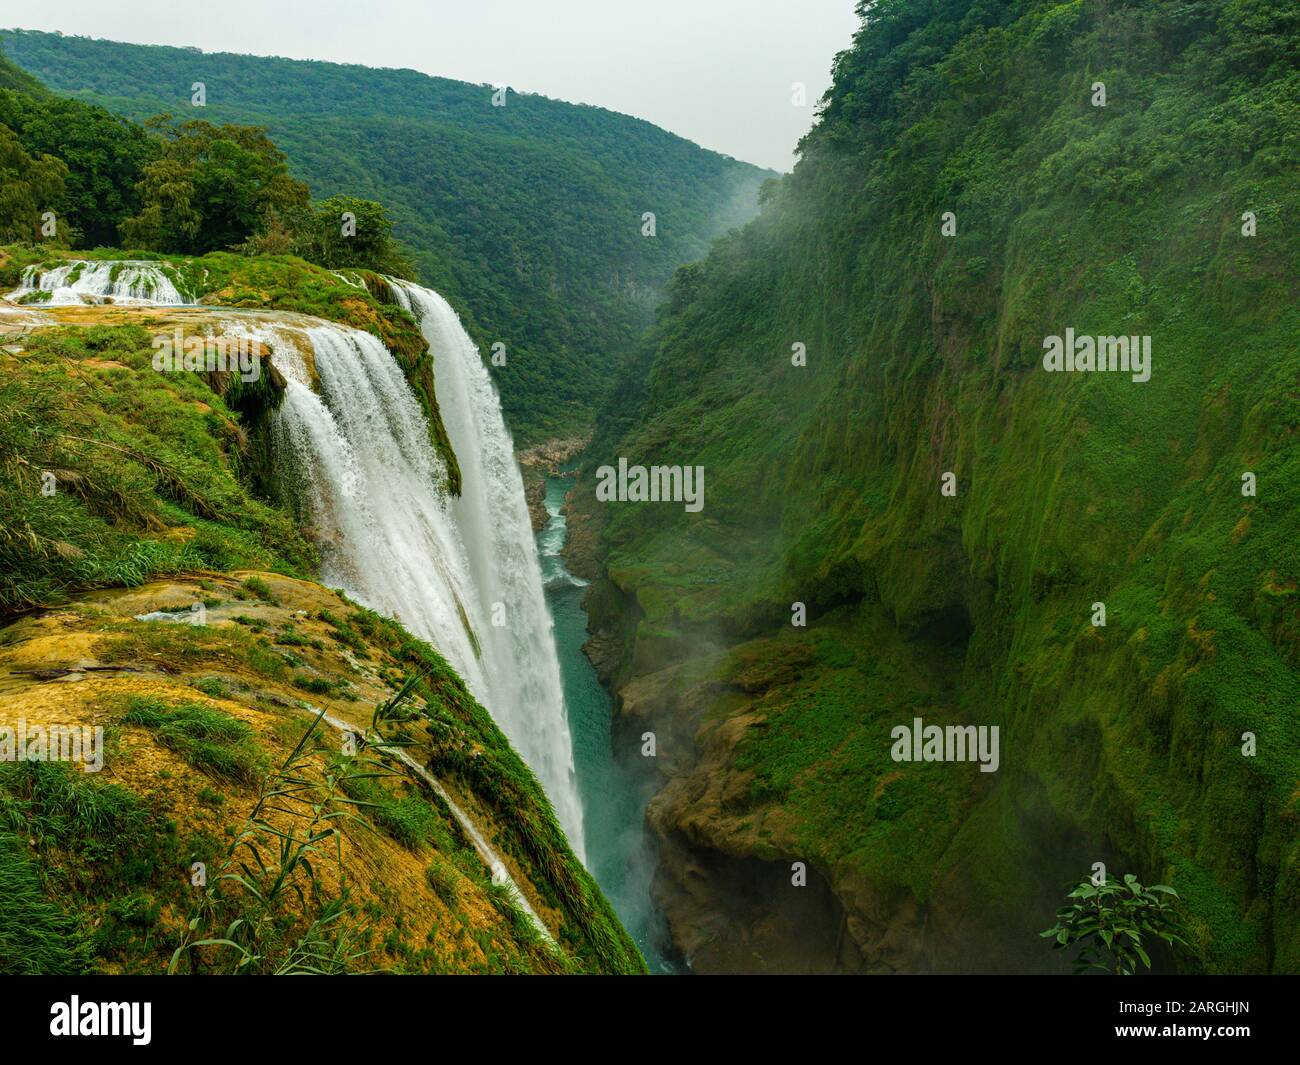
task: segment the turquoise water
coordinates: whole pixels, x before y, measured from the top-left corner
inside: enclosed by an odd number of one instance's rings
[[[573,744],[578,788],[583,807],[588,867],[645,956],[652,973],[673,973],[681,970],[672,958],[664,923],[648,892],[655,865],[644,827],[644,811],[651,784],[639,780],[615,760],[611,742],[611,699],[581,648],[587,637],[587,617],[581,603],[587,584],[568,572],[560,555],[568,531],[562,509],[565,494],[573,481],[563,477],[547,478],[545,505],[551,521],[537,537],[546,598],[554,621],[558,657]]]

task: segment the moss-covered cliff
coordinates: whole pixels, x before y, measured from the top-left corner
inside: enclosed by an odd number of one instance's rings
[[[929,0],[871,5],[792,176],[769,188],[761,218],[680,273],[656,335],[605,417],[590,463],[701,464],[706,472],[706,506],[593,502],[580,505],[603,529],[605,579],[590,600],[606,674],[618,685],[628,737],[656,728],[662,788],[648,814],[663,843],[660,890],[676,935],[702,968],[779,967],[801,926],[789,887],[791,862],[809,862],[827,915],[821,967],[876,970],[1048,970],[1060,961],[1037,939],[1064,884],[1100,862],[1175,885],[1184,899],[1192,946],[1160,965],[1221,972],[1300,971],[1296,789],[1300,768],[1300,450],[1294,158],[1300,142],[1300,28],[1291,5],[1267,1],[1172,3]],[[1000,727],[1001,768],[989,775],[970,764],[893,762],[890,729],[914,719]],[[1045,372],[1044,338],[1078,334],[1150,336],[1151,375]],[[771,918],[756,934],[746,896]],[[793,603],[807,605],[807,627],[791,625]]]
[[[223,372],[156,372],[153,337],[221,330],[227,320],[301,331],[326,317],[376,331],[402,360],[402,338],[420,338],[408,316],[301,262],[212,256],[172,264],[184,291],[245,310],[163,306],[0,307],[0,972],[644,972],[644,962],[599,889],[573,854],[536,779],[434,647],[316,583],[319,545],[270,492],[277,475],[264,430],[286,384],[266,358],[252,383]],[[80,758],[44,759],[51,737],[85,736]],[[15,251],[3,267],[11,280],[26,253]],[[411,342],[408,372],[429,356]]]
[[[459,465],[442,420],[434,384],[433,356],[416,321],[387,295],[387,284],[370,271],[331,271],[292,256],[250,256],[218,251],[197,257],[171,256],[148,252],[99,249],[93,252],[74,252],[27,246],[0,249],[0,292],[15,289],[26,268],[49,269],[71,260],[128,260],[157,262],[165,270],[183,296],[200,305],[295,312],[345,324],[375,334],[396,357],[428,418],[430,438],[447,467],[448,490],[459,495],[462,480]],[[24,305],[38,308],[43,304],[40,292],[24,297]]]

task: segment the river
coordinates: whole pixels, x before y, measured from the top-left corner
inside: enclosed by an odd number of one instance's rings
[[[555,476],[547,478],[545,504],[550,521],[538,535],[538,548],[547,603],[554,621],[554,634],[573,745],[579,797],[583,807],[588,867],[641,950],[652,973],[669,974],[683,971],[674,957],[661,914],[653,903],[649,889],[654,870],[654,855],[644,827],[644,812],[653,784],[630,772],[615,759],[611,741],[612,701],[582,649],[587,637],[587,616],[582,604],[587,584],[567,571],[561,554],[568,531],[563,508],[565,494],[573,482],[569,477]]]

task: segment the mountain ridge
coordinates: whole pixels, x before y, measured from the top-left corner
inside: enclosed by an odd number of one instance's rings
[[[534,94],[507,94],[505,107],[493,107],[492,89],[412,71],[219,53],[9,30],[0,32],[8,56],[59,92],[108,107],[138,121],[162,111],[266,126],[290,159],[291,170],[320,197],[343,191],[385,203],[424,280],[458,306],[483,351],[504,343],[505,365],[493,368],[509,423],[523,446],[587,431],[594,411],[652,314],[658,294],[677,265],[703,255],[709,240],[753,215],[758,186],[774,174],[711,151],[645,121],[591,105],[573,104]],[[190,108],[192,84],[205,81],[207,106]],[[644,213],[655,214],[655,237],[642,237]]]

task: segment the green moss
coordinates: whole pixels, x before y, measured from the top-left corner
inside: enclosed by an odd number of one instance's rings
[[[1293,289],[1300,234],[1275,220],[1300,210],[1300,199],[1272,147],[1297,138],[1294,33],[1279,4],[1262,4],[1256,26],[1218,15],[1182,22],[1183,5],[1159,0],[1144,5],[991,5],[954,20],[930,4],[880,4],[835,70],[835,84],[795,172],[770,188],[762,216],[677,275],[669,309],[602,420],[590,462],[692,463],[707,470],[705,511],[613,503],[602,509],[609,601],[638,622],[620,669],[626,677],[676,663],[719,641],[753,640],[780,653],[791,602],[809,606],[806,675],[755,682],[772,725],[742,743],[739,759],[754,775],[753,801],[781,806],[799,841],[830,867],[982,919],[1010,958],[1032,924],[1018,915],[1105,856],[1180,891],[1197,935],[1175,965],[1217,972],[1300,971],[1295,781],[1300,777],[1300,602],[1300,452],[1292,354],[1300,344]],[[865,730],[890,699],[916,698],[919,678],[953,683],[924,714],[1000,726],[1005,760],[995,782],[955,782],[918,765],[879,792],[886,738]],[[1076,334],[1152,336],[1153,376],[1048,374],[1041,369],[1044,336]],[[835,609],[853,603],[877,673],[865,671]],[[1104,109],[1087,102],[1099,55],[1113,96]],[[1108,605],[1105,629],[1089,624],[1095,601]],[[940,235],[942,212],[956,213],[957,236]],[[807,366],[790,365],[792,343],[806,344]],[[1258,235],[1242,236],[1243,211],[1256,214]],[[938,491],[947,471],[957,475],[955,499]],[[1245,471],[1259,478],[1256,497],[1241,495]],[[1241,754],[1245,732],[1260,741],[1255,757]],[[1015,867],[1037,883],[1004,882]]]
[[[139,726],[151,731],[158,743],[178,753],[188,764],[216,779],[244,785],[255,785],[267,771],[266,760],[252,737],[252,730],[247,724],[223,712],[202,704],[190,703],[172,705],[156,699],[134,696],[129,698],[126,713],[121,716],[122,724]]]
[[[298,574],[314,570],[317,556],[286,514],[255,496],[239,475],[242,438],[236,416],[198,375],[153,373],[149,333],[138,327],[97,326],[82,329],[56,328],[27,336],[21,356],[5,356],[0,385],[0,612],[57,602],[79,588],[139,583],[155,576],[202,568],[263,568]]]
[[[491,718],[437,651],[422,641],[412,639],[397,623],[365,610],[358,620],[405,666],[419,674],[415,692],[424,701],[423,730],[431,751],[429,769],[441,779],[460,782],[490,813],[499,830],[494,843],[520,864],[548,904],[564,914],[564,933],[580,968],[593,972],[645,973],[644,959],[589,873],[572,853],[541,786]]]

